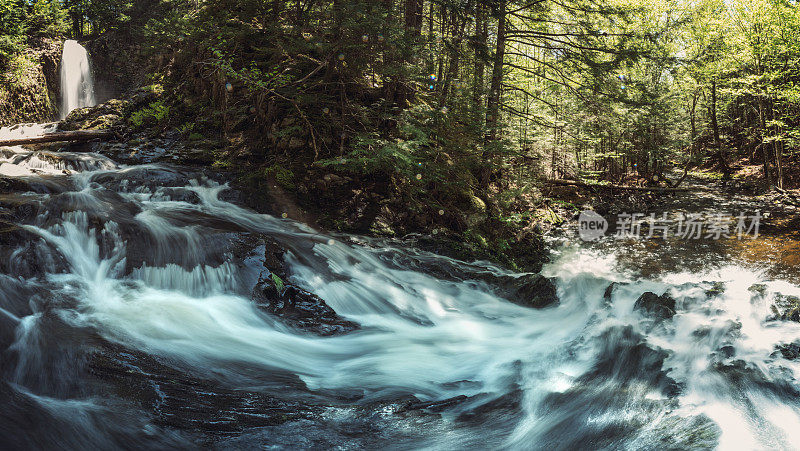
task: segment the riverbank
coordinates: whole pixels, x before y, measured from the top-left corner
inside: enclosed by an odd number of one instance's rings
[[[173,110],[161,87],[151,86],[136,90],[121,99],[112,99],[95,107],[75,111],[58,126],[63,130],[113,130],[114,138],[102,142],[70,145],[67,149],[96,152],[126,164],[165,163],[182,165],[222,174],[241,195],[242,204],[259,211],[298,220],[324,230],[399,238],[412,235],[428,236],[421,244],[441,253],[468,260],[488,260],[536,273],[547,259],[536,216],[518,215],[511,209],[519,209],[519,205],[503,208],[496,204],[488,205],[469,190],[462,191],[460,205],[423,205],[407,196],[407,191],[382,181],[341,170],[335,165],[318,165],[301,158],[283,165],[256,152],[257,142],[209,137],[195,133],[187,133],[172,125],[184,119],[165,116]]]

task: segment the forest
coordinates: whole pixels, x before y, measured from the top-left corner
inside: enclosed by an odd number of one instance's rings
[[[0,0],[0,403],[0,447],[87,449],[273,448],[278,449],[791,449],[800,447],[800,10],[795,0]]]
[[[1,8],[0,64],[18,64],[21,50],[43,36],[91,39],[107,34],[132,45],[120,50],[142,62],[139,78],[168,92],[158,105],[184,114],[167,118],[187,136],[194,130],[179,121],[191,116],[193,127],[203,120],[234,147],[238,137],[265,148],[258,163],[294,171],[296,166],[341,164],[340,171],[392,182],[394,188],[424,204],[451,208],[462,190],[475,190],[484,201],[500,204],[525,195],[540,178],[622,183],[632,179],[652,184],[671,169],[709,168],[729,179],[746,166],[759,165],[759,183],[769,186],[793,186],[797,125],[798,11],[790,1],[669,1],[647,2],[546,1],[525,2],[435,1],[163,1],[3,1]],[[424,183],[414,181],[419,166],[425,167]],[[491,193],[490,184],[507,196]]]

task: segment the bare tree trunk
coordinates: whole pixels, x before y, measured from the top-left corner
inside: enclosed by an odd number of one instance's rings
[[[0,147],[57,142],[81,142],[111,137],[115,134],[110,130],[75,130],[77,131],[57,132],[36,136],[0,140]]]
[[[690,114],[691,129],[691,133],[690,160],[694,161],[697,151],[697,146],[696,142],[697,138],[696,125],[696,109],[698,97],[698,93],[696,89],[693,94],[692,99]]]
[[[494,141],[498,138],[500,99],[501,101],[501,87],[503,79],[503,74],[505,54],[506,34],[506,0],[499,0],[498,11],[498,20],[496,49],[494,57],[493,68],[487,107],[487,115],[486,120],[488,132],[488,141]]]
[[[712,131],[714,136],[716,151],[716,155],[721,169],[726,177],[730,177],[730,169],[725,157],[721,140],[718,120],[717,115],[717,90],[716,79],[714,78],[711,85],[711,103],[709,106],[709,112],[711,120]]]
[[[467,20],[466,14],[460,14],[458,10],[452,9],[451,13],[453,17],[454,31],[454,37],[451,43],[450,55],[450,59],[447,72],[444,81],[440,99],[440,106],[445,106],[449,92],[453,85],[453,83],[458,77],[460,69],[460,64],[461,48]]]
[[[423,22],[423,0],[405,0],[404,5],[404,35],[406,41],[401,56],[401,66],[403,66],[412,59],[414,46],[418,43],[421,33]],[[391,92],[391,97],[386,97],[391,101],[402,107],[407,106],[411,95],[411,91],[406,84],[405,76],[396,76],[389,84],[387,91]],[[384,0],[389,15],[391,15],[392,7],[392,0]]]
[[[484,83],[485,61],[488,33],[486,9],[481,0],[476,1],[476,31],[475,54],[473,88],[473,106],[475,114],[476,124],[482,117],[482,101],[484,93]]]
[[[483,162],[479,176],[479,181],[484,187],[488,186],[491,176],[492,170],[495,166],[495,149],[494,142],[498,140],[498,135],[501,92],[505,55],[506,33],[506,0],[499,0],[497,10],[498,22],[495,53],[493,60],[493,66],[487,103],[486,122],[487,133],[484,139]]]
[[[783,189],[783,174],[782,155],[783,145],[782,141],[777,140],[773,141],[775,154],[776,168],[776,181],[777,187]],[[775,132],[780,136],[781,131],[779,128]]]
[[[550,170],[551,174],[551,178],[554,179],[558,178],[556,171],[557,152],[558,142],[558,131],[557,127],[553,127],[553,142],[551,158],[551,165]]]
[[[405,22],[406,36],[412,39],[416,39],[420,37],[423,23],[423,0],[405,0],[405,12],[404,16]]]
[[[272,19],[277,21],[279,19],[283,9],[284,1],[282,0],[273,0],[272,3],[271,11]]]
[[[764,102],[761,93],[759,93],[757,99],[758,97],[759,126],[760,130],[759,130],[761,141],[759,145],[762,151],[764,176],[768,187],[772,186],[771,173],[769,165],[770,156],[767,150],[767,145],[765,142],[765,133],[766,125],[764,107]]]

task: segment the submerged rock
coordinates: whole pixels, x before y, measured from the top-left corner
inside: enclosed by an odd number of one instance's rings
[[[279,318],[291,326],[322,336],[329,336],[345,334],[360,329],[359,325],[340,316],[320,298],[314,294],[292,285],[285,285],[277,275],[270,273],[265,277],[261,277],[253,292],[253,297],[259,308]]]
[[[634,305],[634,309],[646,312],[655,317],[664,319],[673,317],[675,315],[676,307],[676,301],[665,293],[664,295],[659,296],[652,292],[646,292],[637,299]]]
[[[751,304],[761,300],[765,298],[767,294],[767,288],[765,284],[754,284],[747,289],[751,294]]]
[[[232,389],[215,380],[194,375],[181,368],[172,366],[140,351],[109,343],[103,343],[88,358],[87,372],[96,379],[103,382],[120,398],[134,402],[151,414],[153,423],[158,426],[214,434],[224,434],[239,433],[248,428],[270,426],[301,418],[312,418],[318,409],[295,399],[286,399],[279,395],[280,391],[286,392],[290,388],[301,392],[306,386],[294,375],[274,374],[275,380],[261,381],[268,390],[254,391]]]

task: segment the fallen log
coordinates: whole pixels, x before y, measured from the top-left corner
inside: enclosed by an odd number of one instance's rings
[[[573,186],[596,189],[606,189],[632,191],[653,192],[677,192],[700,191],[706,190],[706,188],[696,187],[691,188],[687,187],[679,188],[681,187],[644,187],[617,185],[595,184],[566,180],[548,180],[543,182],[547,184],[563,186]]]
[[[57,142],[83,142],[101,138],[107,138],[113,136],[112,130],[76,130],[78,131],[55,132],[38,136],[24,137],[0,140],[0,147]]]
[[[800,198],[792,193],[786,190],[777,187],[773,187],[774,190],[780,194],[783,202],[787,203],[796,207],[800,207]]]

